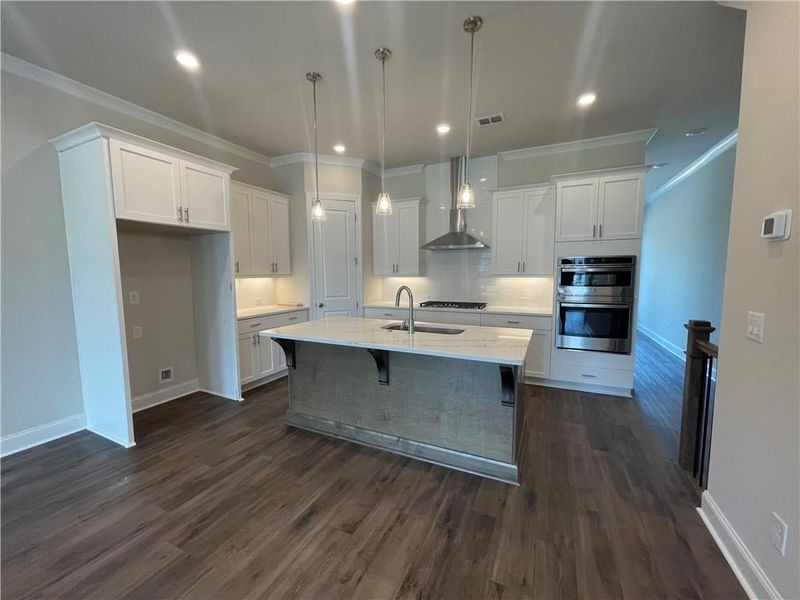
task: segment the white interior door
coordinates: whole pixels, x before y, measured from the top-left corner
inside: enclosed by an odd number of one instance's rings
[[[315,299],[314,306],[316,318],[326,318],[330,316],[356,316],[358,311],[358,271],[356,263],[356,250],[357,242],[355,202],[339,200],[327,200],[323,199],[327,220],[322,222],[313,222],[314,253],[315,259]]]

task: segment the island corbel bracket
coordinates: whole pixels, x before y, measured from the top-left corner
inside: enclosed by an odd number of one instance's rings
[[[272,338],[283,350],[285,354],[287,369],[296,370],[295,340],[279,338]]]
[[[388,386],[389,384],[389,353],[387,350],[367,349],[367,350],[372,356],[375,361],[378,372],[378,384]]]
[[[501,384],[502,397],[501,402],[502,405],[512,407],[515,405],[516,389],[516,376],[514,367],[506,365],[499,365]]]

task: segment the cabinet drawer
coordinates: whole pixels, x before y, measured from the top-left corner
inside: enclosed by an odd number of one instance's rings
[[[401,308],[393,309],[395,308],[364,308],[364,318],[375,319],[391,319],[402,320],[407,319],[409,310]]]
[[[559,380],[585,384],[590,385],[596,385],[630,389],[633,387],[633,372],[627,370],[609,369],[569,364],[562,364],[560,365],[551,365],[551,378]]]
[[[270,323],[269,328],[279,327],[303,322],[308,320],[307,312],[305,309],[300,311],[296,311],[270,316]]]
[[[261,330],[270,328],[269,320],[269,316],[264,316],[260,317],[256,317],[238,320],[238,332],[241,333],[255,332]]]
[[[481,314],[479,323],[483,326],[500,327],[521,328],[545,330],[550,330],[551,326],[551,318],[545,317],[525,315],[503,314]]]
[[[415,313],[415,320],[420,321],[438,323],[468,325],[480,325],[481,316],[476,313],[463,313],[443,311],[435,311],[417,310]]]

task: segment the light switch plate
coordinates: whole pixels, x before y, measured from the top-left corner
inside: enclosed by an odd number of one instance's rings
[[[752,311],[748,311],[747,316],[747,322],[746,337],[759,343],[763,343],[764,321],[765,317],[764,313],[760,313]]]
[[[143,337],[143,327],[141,326],[133,326],[132,329],[132,338],[135,340],[142,339]]]
[[[140,302],[140,296],[138,291],[130,291],[129,294],[129,303],[132,304],[139,304]]]

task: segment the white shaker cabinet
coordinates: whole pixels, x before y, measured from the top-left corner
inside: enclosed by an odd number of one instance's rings
[[[120,219],[221,231],[229,231],[229,188],[230,170],[184,159],[175,154],[120,139],[110,138],[109,145],[113,192],[116,217]]]
[[[644,207],[644,184],[647,167],[641,167],[607,170],[594,174],[583,174],[556,177],[556,242],[626,239],[641,239]]]
[[[412,198],[393,201],[393,213],[389,215],[378,215],[375,211],[375,203],[372,204],[373,244],[373,276],[394,276],[399,275],[416,276],[420,274],[419,258],[420,246],[420,208],[421,198]]]
[[[180,190],[180,160],[168,154],[112,138],[109,142],[111,169],[113,174],[112,183],[116,217],[122,219],[168,224],[172,225],[183,221],[183,209]]]
[[[258,356],[256,350],[256,343],[257,333],[240,333],[238,337],[238,354],[239,364],[240,384],[246,384],[256,379],[257,365]]]
[[[291,273],[291,260],[289,231],[290,225],[289,200],[285,195],[239,183],[234,181],[231,186],[232,218],[232,229],[234,245],[234,257],[237,276],[260,276],[287,275]]]
[[[552,275],[553,269],[555,203],[552,188],[548,186],[524,190],[502,191],[494,193],[493,216],[492,269],[494,275],[513,276],[529,276]]]

